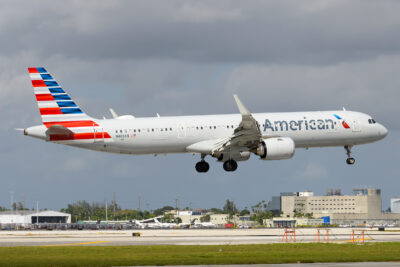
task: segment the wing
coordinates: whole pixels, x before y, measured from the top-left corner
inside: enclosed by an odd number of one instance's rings
[[[243,104],[237,95],[233,95],[239,110],[242,116],[242,120],[239,125],[234,131],[233,135],[229,137],[225,138],[208,140],[199,142],[191,145],[185,149],[189,152],[216,155],[224,153],[229,153],[233,151],[254,151],[258,148],[261,143],[263,138],[268,138],[272,136],[262,136],[259,123],[256,121],[252,115]]]
[[[262,140],[262,135],[260,129],[259,124],[243,104],[237,95],[233,95],[239,110],[242,116],[242,120],[239,125],[234,131],[234,134],[224,142],[220,142],[220,144],[213,149],[213,153],[217,152],[221,153],[231,151],[229,150],[244,149],[252,150],[258,147]]]

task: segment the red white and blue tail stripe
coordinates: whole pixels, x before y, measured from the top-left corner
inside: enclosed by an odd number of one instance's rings
[[[28,68],[29,73],[41,116],[42,116],[42,120],[45,125],[62,122],[74,122],[89,123],[90,120],[93,127],[93,122],[91,118],[85,114],[64,90],[59,85],[49,73],[42,67],[35,68]]]
[[[99,125],[89,116],[84,113],[81,109],[54,79],[44,67],[30,67],[28,71],[31,79],[34,92],[42,119],[44,125],[48,128],[54,125],[60,125],[67,128],[74,128],[72,130],[75,134],[66,136],[58,135],[50,136],[51,141],[61,140],[94,139],[98,138],[98,135],[104,138],[110,138],[108,134],[96,129]]]

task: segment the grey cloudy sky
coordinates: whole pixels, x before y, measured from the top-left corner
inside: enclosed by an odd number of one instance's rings
[[[11,190],[18,201],[25,200],[29,208],[38,200],[45,207],[59,209],[76,200],[100,201],[111,200],[113,191],[117,193],[117,201],[125,208],[136,208],[138,195],[142,196],[143,207],[155,208],[165,204],[173,205],[179,194],[183,206],[202,207],[221,207],[226,198],[233,199],[242,208],[285,191],[312,190],[322,195],[328,187],[340,188],[347,194],[354,187],[374,186],[382,189],[384,198],[383,208],[387,208],[389,198],[400,194],[399,170],[396,166],[400,153],[399,93],[400,83],[400,1],[350,1],[338,0],[316,1],[45,1],[13,1],[0,2],[0,165],[1,169],[0,206],[9,206]],[[30,66],[42,66],[47,68],[88,114],[96,117],[109,116],[107,108],[112,107],[119,113],[141,116],[195,114],[230,113],[238,112],[231,95],[236,92],[252,112],[319,110],[345,108],[369,113],[390,129],[389,136],[381,142],[355,148],[356,166],[346,166],[344,148],[298,150],[292,160],[265,163],[255,158],[240,164],[237,173],[224,173],[221,164],[211,161],[211,171],[205,176],[195,172],[194,165],[198,158],[190,155],[170,155],[166,157],[113,155],[50,144],[23,136],[13,128],[25,127],[41,123],[26,68]]]

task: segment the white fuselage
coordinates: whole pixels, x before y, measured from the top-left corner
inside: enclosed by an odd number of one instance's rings
[[[384,138],[388,131],[383,125],[375,122],[369,115],[357,112],[347,111],[334,111],[267,113],[251,114],[236,94],[233,96],[240,114],[197,116],[185,116],[145,118],[135,118],[129,115],[119,116],[110,108],[114,119],[97,120],[87,115],[66,92],[46,69],[42,67],[29,67],[28,71],[43,124],[23,129],[24,134],[51,142],[110,153],[137,154],[197,153],[201,155],[201,160],[195,164],[196,171],[203,173],[209,171],[209,165],[205,160],[206,155],[211,155],[223,163],[224,171],[235,171],[237,167],[237,161],[244,161],[249,159],[252,152],[263,160],[279,160],[292,158],[297,148],[336,146],[344,146],[347,154],[346,164],[353,165],[356,160],[350,156],[352,146],[374,142]]]
[[[230,138],[241,120],[241,115],[237,114],[226,115],[184,116],[145,118],[132,118],[95,120],[100,126],[94,127],[92,131],[107,132],[111,138],[100,138],[85,140],[54,141],[57,143],[112,153],[133,154],[152,154],[183,153],[188,152],[187,147],[195,143],[212,139]],[[296,148],[339,146],[350,146],[375,142],[387,136],[387,129],[379,123],[370,123],[371,117],[363,113],[348,111],[319,111],[317,112],[260,113],[252,114],[259,124],[262,136],[267,138],[276,136],[285,137],[290,137],[295,143]],[[350,128],[343,127],[343,120]],[[72,131],[79,133],[80,128],[76,128]],[[341,119],[336,118],[334,114],[339,115]]]

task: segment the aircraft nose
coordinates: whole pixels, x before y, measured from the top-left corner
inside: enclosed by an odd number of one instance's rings
[[[388,133],[388,131],[386,127],[380,124],[379,125],[379,133],[382,138],[386,137]]]

